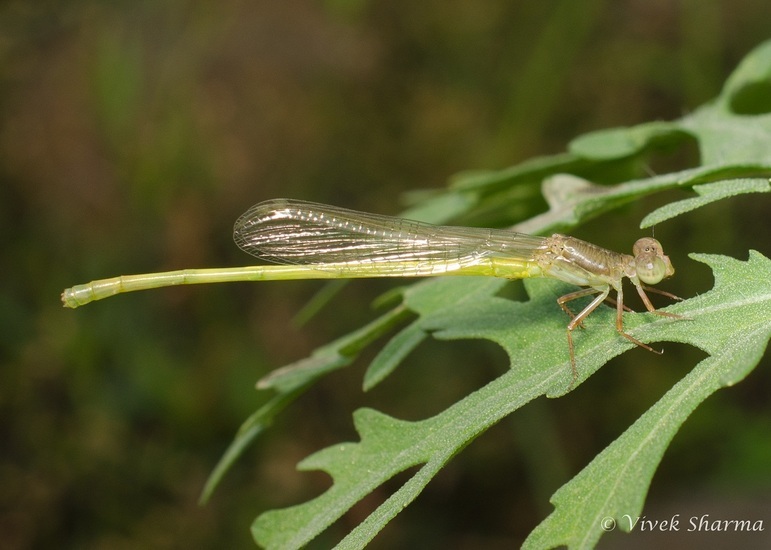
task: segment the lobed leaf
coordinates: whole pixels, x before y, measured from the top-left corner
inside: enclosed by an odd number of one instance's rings
[[[670,203],[655,210],[646,216],[640,224],[640,228],[647,228],[677,216],[726,198],[742,194],[753,193],[771,193],[771,186],[767,179],[752,178],[748,179],[729,180],[708,184],[694,186],[693,190],[697,193],[698,197],[683,200]]]
[[[310,358],[271,374],[262,384],[278,391],[277,400],[242,430],[243,437],[235,440],[229,460],[260,431],[261,426],[321,375],[345,365],[377,337],[417,314],[383,349],[365,375],[365,389],[373,386],[395,371],[403,358],[429,335],[441,339],[483,338],[500,344],[510,357],[512,369],[434,417],[410,423],[367,408],[353,414],[360,441],[332,446],[301,461],[300,468],[327,471],[334,482],[328,491],[307,503],[261,514],[252,525],[255,541],[270,548],[297,548],[306,544],[369,493],[396,474],[417,467],[409,479],[341,542],[340,547],[360,548],[415,498],[447,461],[496,422],[538,396],[558,397],[571,389],[571,375],[564,337],[566,320],[553,301],[568,290],[564,284],[547,280],[524,282],[530,300],[519,303],[496,296],[505,281],[471,278],[422,281],[401,292],[405,303],[380,320],[318,351]],[[498,172],[476,172],[459,175],[445,193],[432,196],[412,210],[412,217],[437,222],[480,211],[491,212],[526,196],[540,183],[549,210],[515,226],[515,230],[540,234],[573,226],[619,206],[663,190],[695,186],[699,197],[664,207],[648,216],[642,224],[660,222],[713,201],[748,192],[767,192],[771,163],[771,103],[756,91],[771,83],[771,45],[770,41],[753,51],[731,76],[718,99],[675,121],[651,123],[590,133],[571,142],[567,153],[538,158]],[[768,344],[771,315],[767,259],[754,252],[746,263],[722,256],[692,255],[714,269],[716,283],[712,291],[666,309],[690,319],[677,321],[648,314],[625,314],[625,330],[643,342],[668,340],[689,343],[710,354],[568,484],[553,495],[555,510],[529,537],[525,545],[534,548],[565,544],[571,547],[593,546],[602,534],[601,520],[639,514],[657,465],[675,433],[697,405],[721,387],[738,382],[754,367]],[[604,306],[584,322],[587,329],[575,338],[580,383],[613,357],[633,346],[615,332],[613,310]],[[677,147],[694,139],[701,153],[701,165],[672,173],[638,179],[618,178],[656,149]]]
[[[646,327],[640,331],[647,341],[662,338],[688,343],[697,346],[710,354],[575,477],[556,492],[551,500],[556,510],[529,535],[524,548],[548,548],[563,545],[573,548],[594,547],[610,521],[628,532],[641,513],[647,491],[654,473],[669,443],[684,422],[697,406],[721,387],[733,385],[745,377],[760,360],[771,336],[771,288],[768,284],[768,275],[771,271],[771,261],[756,252],[752,252],[748,261],[744,262],[723,256],[695,255],[691,257],[710,266],[715,274],[715,286],[710,292],[673,307],[669,311],[688,315],[690,319],[663,329],[659,326]]]

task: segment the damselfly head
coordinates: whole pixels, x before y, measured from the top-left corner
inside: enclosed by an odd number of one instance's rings
[[[644,283],[653,285],[665,278],[673,275],[675,271],[668,257],[664,254],[660,243],[655,239],[647,237],[639,239],[634,245],[633,250],[636,272],[640,280]]]

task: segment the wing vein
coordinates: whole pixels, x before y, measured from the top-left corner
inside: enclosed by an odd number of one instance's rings
[[[234,239],[242,250],[258,258],[276,263],[310,265],[329,264],[354,266],[365,266],[376,264],[381,272],[391,271],[395,274],[407,264],[414,266],[422,263],[439,267],[470,265],[490,257],[518,258],[524,260],[532,260],[534,251],[544,246],[544,238],[504,230],[436,225],[393,217],[364,213],[331,206],[286,199],[276,199],[255,205],[237,220],[234,227]]]

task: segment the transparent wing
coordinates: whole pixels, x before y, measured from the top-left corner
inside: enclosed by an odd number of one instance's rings
[[[495,256],[531,260],[535,250],[544,246],[544,238],[503,230],[435,225],[393,217],[363,213],[331,206],[287,199],[276,199],[257,204],[235,221],[234,240],[242,250],[258,258],[283,264],[349,264],[352,268],[359,266],[377,267],[379,274],[397,274],[408,266],[424,265],[461,267],[478,263],[484,259]]]

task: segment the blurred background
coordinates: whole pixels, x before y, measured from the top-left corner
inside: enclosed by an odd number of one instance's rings
[[[328,378],[302,398],[230,472],[208,506],[196,504],[204,481],[243,420],[267,398],[253,388],[257,378],[376,317],[369,303],[395,282],[357,281],[306,326],[298,327],[292,318],[321,285],[313,282],[196,286],[125,295],[75,311],[62,309],[58,296],[64,287],[118,274],[252,263],[231,241],[232,222],[256,201],[284,196],[397,215],[405,191],[441,187],[458,170],[503,168],[536,155],[560,153],[572,137],[591,130],[679,117],[717,95],[725,78],[745,54],[769,36],[770,9],[766,0],[481,1],[292,0],[281,2],[167,0],[163,2],[6,1],[0,11],[0,548],[252,548],[249,526],[259,512],[300,502],[327,488],[325,474],[295,472],[295,462],[320,448],[355,437],[350,412],[365,404],[406,420],[434,414],[507,368],[504,353],[490,343],[431,343],[420,348],[400,371],[367,395],[360,388],[367,357]],[[703,357],[698,351],[667,342],[661,359],[636,349],[617,359],[564,399],[534,402],[474,442],[376,540],[372,547],[512,548],[551,510],[547,499]],[[727,519],[767,515],[771,498],[770,379],[767,362],[744,383],[716,394],[690,418],[666,455],[648,496],[647,516],[708,514]],[[658,227],[679,272],[666,289],[687,297],[711,288],[710,272],[685,256],[690,251],[729,254],[744,260],[750,247],[769,253],[767,207],[753,197],[739,197]],[[672,194],[589,223],[579,235],[622,252],[638,237],[641,217]],[[398,485],[392,483],[352,510],[316,547],[331,546]],[[637,537],[602,539],[605,547],[651,540]],[[670,169],[695,162],[693,151],[672,158]]]

